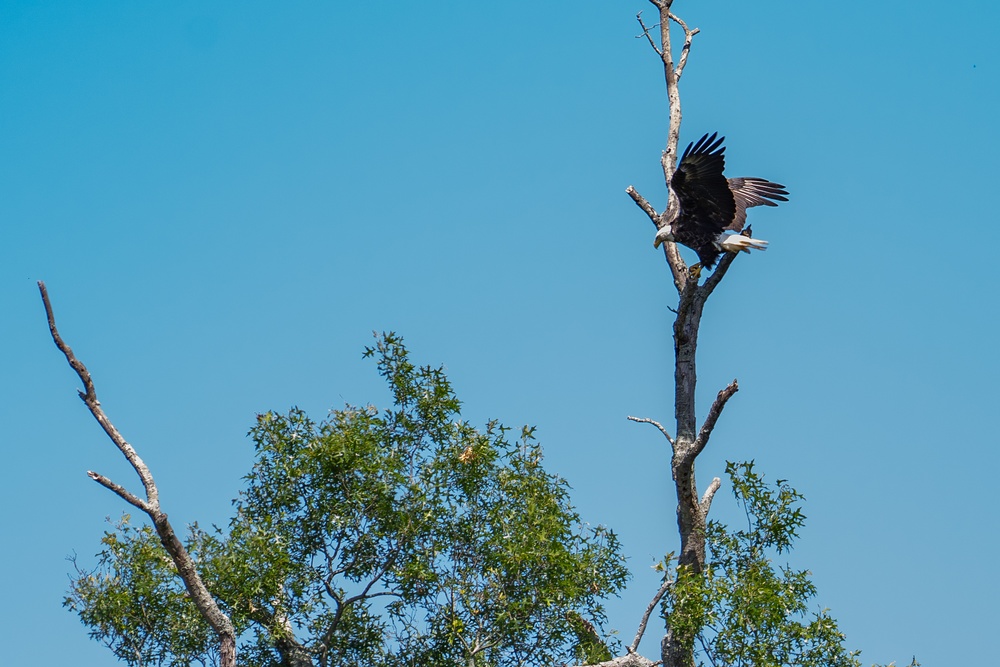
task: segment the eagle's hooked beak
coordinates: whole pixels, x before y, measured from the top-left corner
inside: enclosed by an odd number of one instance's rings
[[[654,240],[654,248],[658,248],[663,243],[669,241],[673,241],[672,229],[671,225],[666,225],[658,230]]]

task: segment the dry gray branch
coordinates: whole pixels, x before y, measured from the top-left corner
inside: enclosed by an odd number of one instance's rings
[[[699,28],[690,29],[684,21],[670,12],[669,18],[677,23],[683,30],[685,34],[685,40],[681,50],[681,54],[675,69],[675,77],[679,81],[687,62],[694,36],[700,32]]]
[[[721,479],[715,476],[704,494],[700,503],[702,514],[707,517],[711,507],[714,496],[721,486]]]
[[[676,289],[680,292],[684,283],[687,272],[687,267],[680,256],[679,252],[675,243],[667,242],[663,244],[664,253],[672,272]],[[662,225],[662,217],[648,201],[630,185],[626,188],[626,192],[633,200],[647,215],[658,230]]]
[[[658,422],[654,420],[646,418],[639,418],[632,416],[627,416],[628,420],[639,423],[645,423],[654,425],[664,436],[673,447],[674,441],[667,430]]]
[[[669,186],[676,166],[681,119],[680,95],[678,81],[687,63],[694,35],[698,34],[698,29],[690,29],[684,21],[669,11],[674,0],[649,0],[659,11],[659,22],[651,27],[646,25],[640,12],[636,18],[643,30],[643,35],[658,55],[663,65],[668,99],[668,129],[666,146],[661,156],[661,164],[668,193],[667,209],[661,215],[630,186],[627,192],[659,229],[673,221],[678,213],[678,201]],[[674,243],[668,242],[663,244],[665,257],[671,269],[676,289],[680,294],[686,281],[687,267]],[[675,67],[672,51],[670,31],[670,21],[674,21],[684,30],[685,38],[679,60]],[[656,45],[650,31],[659,26],[660,47]]]
[[[104,476],[89,471],[88,476],[145,512],[150,518],[162,544],[174,563],[192,600],[201,614],[217,634],[220,644],[219,667],[235,667],[236,649],[235,629],[229,617],[221,611],[202,580],[190,555],[174,531],[166,515],[160,508],[158,491],[150,471],[131,445],[124,439],[104,412],[98,399],[92,377],[84,364],[78,359],[57,330],[53,310],[46,287],[40,280],[38,285],[45,310],[52,339],[82,381],[86,390],[78,394],[105,432],[134,468],[145,489],[147,497],[144,501]]]
[[[120,485],[116,484],[108,478],[92,471],[86,472],[90,478],[112,491],[131,504],[144,512],[149,513],[154,511],[150,505],[130,492]]]
[[[667,143],[661,157],[661,162],[665,183],[669,187],[675,167],[681,122],[681,107],[677,73],[673,61],[670,31],[670,10],[673,0],[649,0],[659,10],[660,50],[667,90],[669,119]],[[670,191],[667,210],[661,218],[661,225],[670,223],[677,215],[678,205],[675,196]]]
[[[630,185],[626,188],[626,192],[633,200],[647,215],[656,227],[659,228],[660,215],[650,203]]]
[[[725,253],[711,274],[706,280],[701,289],[704,299],[707,299],[725,276],[737,256],[735,253]]]
[[[98,399],[92,379],[85,365],[77,359],[71,348],[62,339],[56,327],[54,315],[45,285],[39,280],[38,285],[44,305],[50,333],[59,350],[63,353],[69,364],[80,378],[86,390],[78,393],[104,431],[133,467],[144,487],[149,505],[153,510],[159,510],[158,491],[148,468],[132,447],[121,435],[105,414]]]
[[[628,654],[635,654],[643,636],[650,616],[656,606],[673,583],[672,579],[663,582],[661,586],[649,604],[641,620],[635,637],[631,645],[627,649]]]
[[[636,37],[638,38],[645,37],[651,47],[662,59],[664,54],[656,44],[649,32],[651,28],[655,28],[659,25],[657,24],[647,27],[642,18],[642,13],[641,11],[637,13],[636,18],[643,30],[643,34]]]
[[[717,421],[728,400],[739,390],[738,382],[735,378],[730,384],[719,392],[704,422],[696,440],[694,447],[696,457],[705,448]]]

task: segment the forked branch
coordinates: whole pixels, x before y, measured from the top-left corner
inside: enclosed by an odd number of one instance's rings
[[[685,34],[685,39],[677,65],[675,69],[675,78],[679,81],[686,66],[694,35],[698,34],[701,30],[697,28],[690,29],[684,21],[671,12],[668,17],[675,22],[681,27]]]
[[[83,383],[85,390],[77,393],[108,436],[136,471],[146,491],[146,500],[141,499],[120,485],[97,473],[89,471],[88,476],[144,512],[150,517],[161,543],[175,564],[189,594],[203,618],[209,623],[219,638],[219,667],[235,667],[235,629],[229,617],[221,611],[202,580],[190,555],[174,531],[166,515],[160,508],[157,487],[148,468],[132,447],[122,436],[104,412],[100,404],[92,378],[86,367],[75,355],[59,334],[47,290],[43,282],[39,281],[38,285],[45,310],[51,336],[56,345]]]
[[[641,37],[645,37],[660,59],[663,66],[668,100],[669,121],[666,146],[661,157],[661,164],[668,191],[667,209],[660,215],[631,185],[626,191],[633,200],[647,215],[658,229],[674,221],[678,212],[677,200],[670,188],[670,184],[676,165],[681,119],[681,107],[678,83],[687,63],[694,36],[700,31],[696,28],[692,29],[685,22],[670,11],[674,0],[649,0],[659,12],[659,22],[652,26],[647,26],[640,11],[636,18],[643,31]],[[665,258],[671,268],[675,287],[680,294],[686,283],[687,266],[681,257],[675,243],[665,242],[664,247]],[[673,59],[670,30],[671,20],[684,30],[685,39],[676,66]],[[659,26],[659,47],[653,37],[651,30]]]
[[[637,13],[636,18],[640,26],[643,30],[643,34],[638,37],[645,37],[652,49],[659,55],[662,61],[664,54],[660,47],[657,46],[650,33],[650,30],[658,26],[658,24],[651,26],[646,26],[642,18],[642,13],[641,11]]]
[[[158,492],[152,476],[148,468],[133,448],[122,436],[104,412],[98,399],[93,381],[87,368],[75,355],[70,347],[64,342],[57,329],[51,304],[45,284],[40,280],[38,284],[46,314],[50,333],[54,342],[83,383],[85,391],[77,392],[94,417],[111,440],[134,468],[144,487],[149,508],[155,511],[159,510]],[[131,500],[112,487],[108,487],[131,503]]]

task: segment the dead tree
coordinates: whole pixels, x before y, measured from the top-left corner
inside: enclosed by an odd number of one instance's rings
[[[144,488],[145,498],[141,498],[103,475],[90,471],[86,472],[89,477],[148,515],[161,542],[177,569],[193,602],[202,616],[214,630],[219,640],[219,667],[236,667],[236,633],[230,618],[221,610],[201,578],[193,560],[169,522],[167,514],[161,510],[157,486],[148,467],[139,456],[132,445],[127,442],[107,416],[100,404],[90,373],[61,337],[57,329],[53,311],[45,285],[39,280],[38,285],[46,313],[50,333],[54,342],[83,383],[84,390],[77,393],[110,439],[135,470]]]
[[[678,571],[699,575],[704,568],[706,555],[705,532],[707,514],[721,480],[714,478],[703,494],[699,493],[695,475],[695,459],[705,449],[715,425],[728,400],[739,390],[736,380],[720,390],[699,429],[695,407],[696,369],[696,353],[701,317],[706,301],[724,277],[736,256],[728,252],[701,285],[699,276],[689,270],[673,242],[666,242],[663,249],[679,298],[673,329],[675,357],[675,436],[655,420],[629,417],[632,421],[654,424],[665,437],[672,449],[671,471],[677,498],[677,521],[680,537]],[[659,212],[631,186],[626,191],[658,229],[672,222],[678,214],[678,202],[669,186],[676,167],[681,116],[679,85],[697,28],[693,29],[670,11],[674,0],[649,0],[658,10],[658,25],[647,26],[640,13],[637,18],[642,29],[642,35],[656,52],[663,63],[669,110],[669,123],[666,147],[662,154],[661,163],[668,194],[668,203],[664,212]],[[664,667],[690,667],[693,663],[693,637],[678,637],[667,618],[667,630],[661,644],[661,659]],[[671,21],[683,29],[684,41],[675,62],[670,31]],[[637,648],[637,641],[629,647],[632,654]],[[661,589],[656,600],[665,592]]]

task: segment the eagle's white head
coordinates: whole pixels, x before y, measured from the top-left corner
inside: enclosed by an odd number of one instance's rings
[[[673,234],[672,226],[668,224],[658,230],[654,239],[654,248],[658,248],[663,242],[672,242],[675,240]]]

